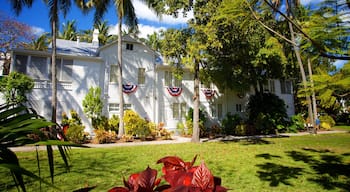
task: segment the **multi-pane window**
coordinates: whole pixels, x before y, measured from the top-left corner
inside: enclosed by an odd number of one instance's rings
[[[165,71],[164,84],[165,86],[174,87],[181,87],[182,83],[182,80],[174,77],[173,76],[172,72],[168,71]]]
[[[172,108],[173,117],[174,119],[178,119],[185,118],[186,114],[186,103],[173,103]]]
[[[109,103],[109,112],[119,112],[119,103]],[[131,109],[131,104],[124,104],[124,110],[127,110]]]
[[[30,62],[28,70],[28,74],[34,79],[37,79],[46,80],[50,79],[50,71],[49,66],[47,62],[47,58],[45,57],[43,57],[31,56]]]
[[[281,93],[284,94],[292,94],[292,82],[289,80],[280,80],[281,89]]]
[[[275,87],[274,80],[268,80],[268,82],[267,83],[263,85],[264,91],[272,93],[275,93]]]
[[[15,66],[15,71],[16,71],[26,74],[26,69],[28,56],[22,55],[16,55]]]
[[[126,45],[126,49],[129,50],[133,50],[133,44],[127,43]]]
[[[141,84],[145,84],[145,68],[138,68],[138,84],[140,85]]]
[[[117,65],[111,65],[110,68],[110,78],[109,82],[117,82],[117,77],[118,77],[117,73],[118,69]]]

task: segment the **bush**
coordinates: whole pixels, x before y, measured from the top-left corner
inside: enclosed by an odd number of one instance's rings
[[[248,107],[248,113],[249,121],[256,129],[257,133],[264,134],[269,134],[284,131],[287,125],[286,119],[288,119],[287,113],[284,101],[274,94],[270,93],[265,93],[261,94],[252,95],[249,99]]]
[[[319,118],[321,122],[320,127],[322,129],[329,130],[335,125],[335,121],[334,120],[331,116],[327,115],[322,115],[324,116],[320,116]]]
[[[237,130],[237,126],[241,124],[242,118],[237,114],[232,115],[229,111],[229,113],[227,113],[225,117],[221,122],[223,129],[223,134],[230,135],[241,135],[245,134],[240,130]]]
[[[295,132],[302,131],[306,128],[304,126],[305,122],[303,116],[300,114],[296,114],[298,115],[293,115],[291,118],[291,125],[289,126],[287,131],[290,132]]]
[[[66,113],[63,113],[62,116],[62,124],[64,127],[68,125],[68,129],[66,130],[64,130],[66,138],[70,141],[74,142],[75,143],[81,143],[85,142],[86,138],[87,135],[84,132],[85,127],[82,124],[81,119],[77,112],[75,110],[71,110],[70,112],[71,118],[69,119]]]
[[[199,121],[200,137],[208,136],[209,134],[208,130],[206,129],[204,125],[207,119],[204,112],[200,108],[199,113]],[[190,108],[185,118],[186,118],[186,123],[187,133],[188,135],[192,135],[193,133],[193,108]]]
[[[113,116],[109,119],[108,123],[109,129],[110,130],[117,132],[118,132],[119,126],[119,116],[115,115],[111,115]]]
[[[94,139],[94,143],[100,143],[98,144],[106,143],[110,143],[115,142],[116,138],[117,135],[115,131],[110,131],[112,130],[107,131],[103,129],[95,129],[94,131],[95,135]]]
[[[137,113],[131,110],[126,110],[124,114],[124,122],[125,134],[128,135],[140,137],[146,137],[151,135],[151,130],[149,125],[147,121],[139,116]]]

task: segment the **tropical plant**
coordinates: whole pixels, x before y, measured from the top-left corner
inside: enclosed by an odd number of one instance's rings
[[[124,115],[125,129],[125,134],[128,135],[141,137],[146,137],[150,135],[151,135],[151,130],[149,126],[149,122],[148,122],[144,119],[140,117],[140,115],[135,112],[131,110],[126,110]]]
[[[331,116],[327,115],[323,115],[319,117],[320,123],[321,121],[320,128],[322,129],[329,130],[335,125],[335,121],[334,120]]]
[[[100,117],[101,117],[103,105],[103,102],[101,98],[101,88],[99,87],[93,88],[95,87],[90,87],[89,91],[82,102],[83,110],[87,117],[91,119],[92,125],[95,128],[97,128],[97,122]]]
[[[227,113],[225,117],[221,122],[221,124],[223,128],[223,133],[227,135],[240,135],[241,133],[237,130],[237,126],[241,124],[242,118],[237,114],[232,115],[231,113]]]
[[[70,21],[66,21],[68,22],[62,24],[62,32],[59,33],[59,37],[57,38],[68,40],[75,41],[77,40],[78,32],[77,34],[76,21],[74,20]]]
[[[295,114],[297,115],[293,115],[291,118],[290,126],[289,126],[287,131],[290,132],[294,132],[303,131],[305,128],[305,121],[303,116],[301,115],[303,114]]]
[[[70,119],[64,114],[63,116],[62,125],[68,125],[68,129],[67,130],[63,130],[65,131],[65,135],[68,140],[73,142],[76,143],[82,143],[86,140],[84,131],[85,127],[85,126],[82,125],[81,119],[77,112],[75,110],[71,110],[70,113],[71,117]]]
[[[11,72],[8,76],[4,76],[4,77],[0,79],[0,90],[3,94],[7,103],[15,103],[13,104],[23,103],[27,101],[27,99],[26,94],[30,92],[33,89],[34,85],[34,80],[27,76],[27,75],[17,72]]]
[[[218,177],[214,177],[210,171],[203,162],[198,166],[194,166],[195,161],[197,156],[195,156],[192,162],[185,162],[180,158],[176,156],[167,156],[162,158],[157,161],[158,164],[161,163],[163,164],[162,172],[164,173],[163,177],[169,184],[160,185],[161,181],[161,177],[157,179],[157,170],[147,167],[144,171],[130,175],[127,182],[124,178],[124,183],[125,187],[115,187],[109,190],[109,192],[126,192],[130,191],[139,192],[167,191],[177,191],[200,192],[224,192],[228,190],[221,186],[221,179]]]
[[[67,146],[74,146],[73,144],[62,141],[58,141],[57,135],[63,135],[61,131],[57,129],[47,128],[54,124],[37,115],[33,110],[22,105],[16,105],[6,104],[0,106],[0,166],[9,170],[15,182],[20,188],[22,191],[26,191],[25,182],[23,176],[28,176],[54,187],[53,185],[31,172],[20,166],[20,164],[16,154],[9,147],[15,147],[22,146],[27,144],[44,145],[46,146],[51,177],[52,183],[54,176],[54,158],[52,145],[57,145],[60,154],[65,164],[66,168],[68,171]]]
[[[56,41],[58,29],[59,17],[62,13],[65,18],[71,6],[71,0],[47,0],[43,2],[48,6],[49,10],[49,17],[51,29],[52,41],[51,64],[51,75],[52,93],[51,104],[52,110],[52,114],[51,121],[56,123],[57,115],[57,77],[56,54],[57,56]],[[14,0],[10,0],[13,9],[18,16],[24,6],[30,8],[35,0],[28,0],[22,1]],[[85,4],[80,0],[74,2],[78,5],[77,6],[83,9],[85,8]]]
[[[117,78],[118,76],[119,108],[120,112],[119,117],[120,119],[118,133],[118,137],[122,137],[125,131],[124,128],[124,107],[123,92],[122,83],[123,85],[122,74],[123,67],[122,58],[122,23],[126,24],[130,29],[135,30],[137,29],[137,25],[138,23],[133,4],[132,0],[112,0],[114,3],[116,9],[118,21],[117,31],[118,35],[118,44],[117,48],[118,62],[118,71]],[[94,18],[96,24],[101,21],[103,16],[107,10],[110,4],[111,0],[106,0],[102,2],[98,0],[88,0],[90,1],[86,4],[90,7],[94,7],[95,11]],[[146,0],[142,2],[146,3],[148,7],[152,9],[158,13],[159,9],[155,9],[157,3],[150,0]]]
[[[286,128],[288,116],[286,111],[286,107],[284,101],[277,96],[271,93],[264,93],[262,94],[258,94],[250,96],[247,108],[248,110],[248,116],[249,122],[255,126],[257,133],[268,134],[274,133],[282,131]]]
[[[26,48],[34,50],[43,51],[47,51],[48,47],[49,40],[48,37],[48,33],[43,33],[43,34],[38,37],[39,38],[34,39],[29,43],[25,45]]]

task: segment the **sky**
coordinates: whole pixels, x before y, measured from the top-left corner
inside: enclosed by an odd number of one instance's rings
[[[179,28],[186,25],[188,19],[193,17],[193,13],[189,12],[185,18],[181,15],[177,18],[171,17],[173,16],[163,15],[160,20],[153,11],[151,11],[145,4],[138,0],[133,0],[133,3],[135,10],[136,15],[139,21],[139,25],[140,37],[146,38],[147,34],[151,34],[158,31],[162,29],[171,28]],[[37,35],[41,34],[44,32],[50,32],[50,27],[48,15],[48,9],[42,0],[35,0],[32,7],[28,8],[24,7],[21,13],[17,16],[11,7],[10,0],[0,0],[1,1],[5,1],[0,8],[0,11],[13,18],[19,21],[27,24],[31,26]],[[76,22],[78,30],[84,30],[91,29],[93,25],[93,11],[87,14],[83,14],[74,4],[71,8],[65,19],[62,15],[60,18],[60,27],[61,29],[63,22],[75,20]],[[111,7],[105,15],[103,20],[107,21],[110,26],[110,34],[116,34],[117,32],[116,28],[117,22],[117,18],[115,9],[112,5]]]
[[[136,15],[139,21],[139,30],[140,32],[139,37],[146,38],[148,34],[169,28],[178,28],[185,27],[188,20],[193,17],[193,12],[189,12],[185,18],[180,14],[178,18],[166,15],[163,15],[160,20],[154,12],[153,12],[143,3],[139,0],[133,0]],[[30,8],[23,8],[22,12],[17,16],[13,10],[11,9],[10,0],[0,0],[1,1],[5,1],[0,8],[0,12],[3,12],[7,15],[31,26],[37,35],[39,35],[45,32],[50,32],[50,28],[48,14],[48,9],[42,0],[35,0],[33,6]],[[93,11],[88,14],[84,14],[73,4],[66,18],[60,17],[60,27],[61,29],[63,22],[75,20],[77,25],[77,30],[84,30],[91,29],[93,25]],[[117,17],[115,12],[115,8],[111,6],[111,7],[105,15],[104,20],[107,21],[110,26],[110,34],[117,34]],[[324,0],[301,0],[301,4],[305,5],[314,4],[318,4]],[[336,61],[335,64],[337,68],[342,67],[345,61]]]

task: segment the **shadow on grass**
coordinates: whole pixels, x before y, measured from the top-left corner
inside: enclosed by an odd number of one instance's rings
[[[273,144],[273,142],[265,140],[266,139],[258,138],[245,138],[243,139],[224,139],[220,140],[220,142],[227,143],[235,142],[239,143],[243,145],[260,145],[269,144]]]
[[[270,182],[270,186],[277,187],[280,183],[292,186],[290,179],[296,179],[302,175],[306,178],[308,182],[319,184],[324,190],[337,190],[348,191],[350,188],[350,163],[344,161],[344,157],[348,157],[350,153],[345,153],[340,155],[336,155],[331,151],[327,149],[323,150],[316,149],[304,148],[303,151],[286,151],[287,158],[290,158],[296,162],[302,162],[306,164],[303,168],[295,167],[276,163],[283,157],[277,155],[273,155],[266,153],[259,154],[254,157],[259,158],[263,158],[270,161],[263,164],[255,165],[262,170],[256,171],[260,180]],[[302,171],[307,167],[313,171]],[[273,158],[278,158],[277,160]]]
[[[257,171],[258,175],[261,180],[270,182],[270,186],[275,187],[282,183],[286,185],[294,186],[289,182],[289,179],[294,178],[298,178],[298,176],[302,175],[303,170],[302,168],[287,166],[280,165],[273,163],[268,163],[270,162],[262,164],[260,164],[256,166],[263,170],[261,171]]]

